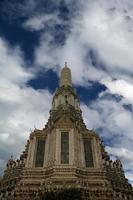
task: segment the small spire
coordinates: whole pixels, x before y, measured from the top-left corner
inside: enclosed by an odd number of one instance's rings
[[[67,62],[65,62],[65,65],[61,72],[61,76],[60,85],[63,86],[69,86],[67,85],[72,86],[71,73],[71,71],[67,65]]]
[[[67,67],[67,62],[65,62],[65,67]]]

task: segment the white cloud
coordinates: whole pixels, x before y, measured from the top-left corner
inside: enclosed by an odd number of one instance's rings
[[[46,24],[51,25],[51,26],[56,23],[59,24],[61,23],[57,15],[57,13],[53,13],[55,14],[46,14],[38,15],[34,17],[30,17],[29,19],[24,22],[23,27],[27,29],[32,31],[36,31],[41,30],[46,28]]]
[[[117,94],[123,96],[127,101],[129,103],[133,104],[133,84],[130,83],[124,80],[117,80],[113,81],[109,79],[104,79],[106,80],[102,80],[101,82],[106,85],[107,88],[109,89],[110,93],[115,94]]]
[[[122,159],[126,162],[132,162],[132,167],[133,165],[133,152],[132,152],[125,148],[121,148],[111,147],[107,146],[106,149],[109,153]]]
[[[82,103],[81,105],[81,109],[83,112],[83,118],[85,122],[86,126],[87,125],[89,129],[95,129],[95,130],[99,128],[100,126],[101,128],[102,123],[103,123],[101,119],[100,115],[96,109],[93,109],[89,107],[85,104]]]
[[[40,46],[36,49],[35,54],[37,68],[38,70],[39,66],[44,67],[46,68],[44,69],[49,69],[53,68],[53,70],[54,70],[59,74],[60,69],[58,68],[54,68],[53,67],[57,65],[61,65],[61,68],[64,67],[64,62],[66,61],[68,62],[68,66],[71,68],[73,80],[73,83],[77,85],[81,85],[83,86],[88,85],[88,80],[100,80],[102,76],[102,78],[107,77],[107,73],[102,70],[100,71],[94,68],[91,64],[87,63],[84,62],[84,57],[86,52],[86,48],[84,48],[81,42],[72,34],[67,39],[64,46],[59,47],[59,46],[54,47],[56,48],[52,48],[50,44],[52,40],[52,36],[50,35],[44,36],[42,35],[40,42]]]
[[[56,63],[62,66],[65,60],[70,64],[73,74],[73,80],[75,84],[82,85],[87,84],[88,80],[100,80],[109,77],[121,78],[123,79],[132,81],[131,74],[133,74],[133,67],[132,69],[133,62],[132,53],[133,49],[131,44],[133,39],[132,30],[128,30],[132,26],[133,20],[128,20],[127,21],[128,17],[132,17],[132,12],[129,8],[127,3],[123,1],[122,6],[119,1],[110,3],[106,1],[95,1],[93,2],[87,1],[83,4],[86,6],[81,6],[80,15],[75,18],[71,21],[71,33],[67,35],[66,34],[67,38],[63,46],[51,46],[51,42],[54,36],[49,34],[44,38],[42,33],[42,36],[40,41],[40,45],[36,51],[36,63],[41,66],[48,68],[55,65]],[[88,49],[92,49],[98,54],[96,59],[100,61],[98,62],[103,62],[105,70],[102,70],[100,67],[96,68],[92,66],[91,62],[87,62],[85,58],[88,58],[87,53]],[[127,9],[127,12],[124,12],[124,9]]]
[[[35,90],[32,88],[26,86],[26,82],[34,75],[25,68],[25,64],[22,54],[21,50],[18,48],[14,48],[8,45],[6,41],[0,38],[0,55],[1,53],[0,62],[0,121],[0,162],[2,162],[1,166],[3,166],[7,159],[13,154],[17,156],[24,150],[24,146],[29,136],[31,128],[33,130],[35,125],[37,129],[38,128],[43,128],[48,118],[48,112],[50,108],[51,100],[51,95],[48,90]]]
[[[119,4],[113,4],[114,8],[112,11],[110,10],[111,6],[107,6],[107,4],[96,1],[95,2],[91,7],[86,6],[85,12],[83,14],[81,19],[82,20],[78,19],[79,27],[82,27],[82,29],[78,31],[82,41],[87,44],[89,45],[96,50],[98,54],[100,59],[106,64],[109,71],[116,70],[116,71],[125,69],[130,71],[133,72],[133,67],[132,69],[133,61],[132,54],[133,48],[131,44],[133,39],[132,32],[125,24],[128,24],[127,20],[126,22],[127,13],[124,13],[124,4],[123,6],[123,10],[119,10]],[[133,23],[133,20],[131,20],[130,25]],[[128,13],[131,14],[133,13]]]
[[[90,109],[97,111],[99,115],[100,121],[101,119],[99,128],[101,127],[105,129],[105,131],[103,131],[104,137],[109,137],[107,138],[115,137],[115,135],[121,137],[122,135],[131,140],[133,140],[132,132],[133,126],[132,122],[133,118],[133,116],[131,112],[123,108],[122,103],[123,102],[116,102],[115,99],[113,100],[106,98],[106,93],[107,92],[103,93],[99,99],[95,101],[90,105]],[[108,133],[106,133],[106,130],[108,130]]]
[[[98,134],[100,135],[107,146],[106,147],[107,152],[114,158],[119,157],[121,160],[127,177],[129,178],[130,182],[132,182],[132,180],[128,175],[128,171],[133,169],[133,145],[132,147],[133,140],[133,136],[132,132],[133,128],[133,116],[131,112],[127,110],[124,109],[122,105],[122,101],[118,102],[117,102],[113,99],[107,98],[107,91],[105,92],[100,94],[98,99],[96,101],[92,101],[92,103],[88,106],[84,104],[80,105],[83,111],[83,117],[88,128],[90,129],[97,130]],[[129,173],[133,174],[132,172]]]
[[[10,47],[8,43],[4,39],[0,38],[0,73],[1,77],[0,81],[0,85],[3,86],[5,84],[9,84],[7,83],[10,82],[15,83],[20,82],[18,83],[25,81],[31,77],[33,75],[29,72],[26,72],[24,69],[24,62],[22,58],[23,58],[23,55],[19,47],[11,48]],[[4,81],[4,77],[6,81],[6,83]]]

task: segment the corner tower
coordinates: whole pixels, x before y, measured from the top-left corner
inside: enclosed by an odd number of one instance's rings
[[[82,112],[80,108],[80,101],[75,89],[72,84],[71,71],[65,62],[65,66],[61,72],[60,84],[53,97],[52,104],[48,121],[44,128],[41,130],[36,129],[31,133],[28,141],[27,142],[25,150],[20,157],[20,159],[16,160],[11,159],[9,160],[3,177],[1,191],[0,200],[5,200],[10,199],[14,200],[21,199],[37,200],[45,199],[46,193],[51,192],[57,193],[63,190],[67,190],[73,188],[81,191],[83,200],[128,200],[126,199],[133,200],[133,195],[132,188],[125,176],[120,160],[111,161],[100,138],[94,131],[87,129],[82,117]]]

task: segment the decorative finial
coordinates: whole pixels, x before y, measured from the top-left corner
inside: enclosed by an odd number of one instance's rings
[[[67,62],[65,62],[65,67],[67,67]]]
[[[72,86],[71,74],[71,70],[68,68],[67,63],[66,61],[65,63],[65,67],[63,67],[61,73],[61,77],[60,86],[69,86],[67,85]]]

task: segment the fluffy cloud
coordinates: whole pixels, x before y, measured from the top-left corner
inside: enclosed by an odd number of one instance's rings
[[[90,129],[99,130],[97,129],[102,128],[101,133],[101,135],[105,137],[105,138],[112,139],[116,137],[114,136],[118,136],[117,140],[115,141],[113,141],[115,145],[119,145],[118,146],[121,144],[117,144],[118,140],[122,140],[125,137],[129,143],[126,144],[126,140],[123,140],[123,144],[126,145],[132,149],[132,143],[131,145],[133,138],[132,133],[133,125],[132,123],[133,117],[132,113],[124,108],[123,105],[122,100],[119,102],[118,102],[114,99],[109,99],[106,92],[100,94],[98,99],[90,104],[89,103],[89,107],[86,105],[82,104],[82,108],[85,120]],[[129,145],[130,142],[130,146]]]
[[[54,26],[52,25],[56,23],[60,24],[61,23],[57,15],[58,14],[42,14],[44,15],[40,15],[30,18],[23,24],[24,28],[29,29],[33,31],[34,29],[34,31],[37,30],[35,31],[41,30],[48,27],[46,27],[47,23],[49,26]]]
[[[122,80],[117,80],[113,81],[109,79],[104,79],[106,80],[102,80],[102,83],[106,85],[107,88],[108,86],[108,88],[110,92],[110,93],[115,94],[117,94],[123,96],[126,100],[127,102],[133,104],[133,84],[126,82],[128,81]]]
[[[80,8],[78,14],[71,21],[65,22],[57,16],[61,23],[70,23],[70,30],[69,34],[66,30],[66,39],[63,45],[57,44],[55,46],[54,39],[54,33],[48,29],[48,32],[44,27],[44,33],[42,32],[40,40],[40,45],[36,48],[35,55],[35,59],[38,70],[40,66],[41,67],[45,67],[47,69],[53,68],[59,74],[60,69],[57,67],[55,68],[53,67],[58,65],[63,66],[64,61],[68,61],[68,66],[70,62],[70,65],[73,76],[73,82],[77,85],[88,86],[88,80],[99,81],[101,82],[106,79],[110,79],[114,78],[122,81],[126,81],[126,86],[132,85],[132,79],[133,71],[132,44],[133,37],[131,28],[132,26],[132,10],[128,7],[132,5],[130,5],[124,1],[122,5],[119,1],[109,3],[105,0],[106,1],[88,1],[84,2]],[[45,26],[45,20],[39,20],[40,26]],[[32,29],[36,31],[36,24],[32,23]],[[55,20],[53,26],[53,27],[58,24],[58,20]],[[94,53],[94,59],[90,54],[91,50]],[[34,21],[34,17],[29,20]],[[69,10],[71,8],[66,4]],[[108,87],[105,81],[104,84]],[[119,93],[123,93],[120,90]],[[28,23],[29,21],[24,22]]]
[[[132,152],[127,149],[123,148],[109,147],[107,145],[106,149],[111,155],[120,157],[121,159],[122,160],[126,162],[126,164],[127,162],[129,167],[129,161],[131,165],[130,167],[133,167],[133,152]]]
[[[133,49],[131,43],[133,39],[131,27],[133,22],[132,17],[132,12],[130,12],[128,7],[129,14],[125,11],[124,13],[125,5],[124,3],[123,6],[120,10],[120,4],[110,3],[107,4],[107,1],[103,1],[103,3],[95,1],[94,2],[91,6],[89,4],[89,10],[87,6],[84,13],[82,16],[81,21],[80,20],[78,21],[79,27],[82,27],[81,31],[79,30],[80,35],[81,39],[84,43],[89,45],[97,51],[100,60],[104,62],[106,65],[109,71],[116,70],[118,71],[123,70],[133,72],[133,70],[131,66],[133,65],[132,53],[131,53]]]
[[[133,115],[130,111],[125,109],[123,106],[123,99],[122,99],[117,102],[115,98],[110,98],[110,94],[106,91],[100,94],[98,99],[97,100],[92,102],[88,106],[84,104],[80,105],[83,111],[83,117],[88,127],[89,128],[95,130],[98,132],[105,142],[107,152],[108,152],[114,160],[118,156],[121,160],[126,173],[126,175],[129,179],[132,184],[132,180],[129,176],[129,170],[131,175],[133,172],[132,170],[133,166],[133,145],[132,147],[133,139],[132,131],[133,129]]]
[[[26,82],[32,77],[35,76],[24,67],[25,63],[20,48],[13,48],[4,40],[0,37],[0,56],[1,54],[0,61],[0,114],[1,112],[0,119],[0,159],[1,169],[2,167],[13,153],[16,158],[24,148],[24,146],[32,128],[33,130],[35,125],[38,128],[42,128],[44,125],[48,117],[48,113],[50,106],[51,98],[51,94],[46,90],[35,90],[32,88],[26,86]]]
[[[25,81],[30,77],[33,75],[29,73],[31,72],[26,72],[23,68],[24,66],[23,55],[19,47],[12,48],[11,49],[9,45],[4,39],[0,38],[0,68],[1,80],[0,78],[1,83],[0,85],[3,85],[2,81],[3,82],[7,85],[7,82],[18,83]],[[5,79],[6,81],[6,83],[4,81]]]

